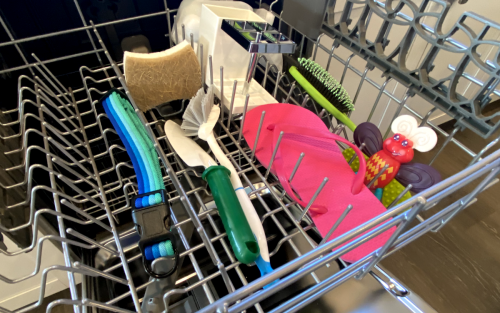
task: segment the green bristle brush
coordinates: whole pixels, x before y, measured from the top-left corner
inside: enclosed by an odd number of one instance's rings
[[[354,110],[354,106],[347,92],[340,83],[335,80],[329,73],[318,64],[311,60],[303,58],[298,58],[299,67],[291,66],[289,72],[295,79],[314,100],[337,119],[354,132],[356,126],[349,118],[347,114]]]

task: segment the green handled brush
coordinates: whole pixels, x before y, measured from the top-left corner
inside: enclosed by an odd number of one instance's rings
[[[289,72],[313,99],[337,119],[354,132],[356,126],[349,118],[347,114],[354,110],[354,106],[347,92],[340,83],[335,80],[329,73],[318,64],[311,60],[303,58],[298,59],[300,65],[298,68],[294,66],[290,67]]]

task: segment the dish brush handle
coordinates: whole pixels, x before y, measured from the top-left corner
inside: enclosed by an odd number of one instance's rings
[[[267,262],[270,262],[269,251],[268,252],[267,240],[260,218],[255,209],[251,201],[243,187],[239,187],[235,192],[242,207],[243,211],[252,230],[258,242],[262,259]]]
[[[210,166],[202,173],[202,178],[207,181],[211,191],[225,229],[234,253],[239,262],[244,264],[248,264],[256,260],[260,253],[258,244],[254,236],[233,188],[229,179],[230,171],[223,166]]]
[[[207,141],[212,151],[221,165],[222,165],[230,170],[231,174],[230,180],[238,198],[247,220],[259,244],[261,255],[264,261],[269,262],[269,254],[266,236],[260,219],[252,203],[244,189],[241,181],[234,167],[219,146],[214,137],[213,133],[207,137]]]
[[[351,121],[347,115],[341,112],[322,95],[302,74],[298,71],[296,67],[292,66],[289,70],[290,73],[294,78],[314,100],[337,119],[345,125],[352,131],[356,130],[356,125]]]

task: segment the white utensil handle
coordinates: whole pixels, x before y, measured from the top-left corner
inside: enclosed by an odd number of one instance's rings
[[[266,236],[258,214],[257,213],[252,203],[243,187],[239,187],[239,189],[235,192],[243,210],[246,218],[249,223],[253,233],[256,238],[259,245],[261,256],[264,261],[270,262],[269,253],[268,249]]]
[[[229,169],[231,173],[230,178],[233,187],[234,187],[237,196],[242,207],[246,218],[249,223],[253,233],[257,240],[260,248],[261,256],[266,262],[270,262],[266,236],[261,221],[252,203],[244,189],[241,181],[234,167],[231,162],[226,156],[216,141],[212,132],[207,138],[207,141],[210,147],[220,164]]]
[[[241,181],[234,167],[231,162],[226,156],[218,144],[212,132],[207,137],[207,141],[211,149],[219,163],[230,170],[231,174],[230,179],[234,189],[236,189],[243,186]]]

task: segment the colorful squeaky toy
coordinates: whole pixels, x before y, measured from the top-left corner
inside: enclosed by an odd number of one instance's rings
[[[364,142],[363,152],[370,157],[367,163],[367,168],[365,178],[365,184],[369,184],[384,167],[388,165],[387,169],[375,180],[369,188],[373,190],[385,187],[392,179],[396,179],[405,186],[412,184],[412,191],[419,192],[428,188],[441,180],[440,174],[433,167],[419,163],[409,163],[413,158],[415,149],[421,152],[426,152],[434,148],[437,142],[437,135],[433,130],[427,127],[419,127],[415,118],[407,115],[402,115],[395,119],[391,126],[394,135],[383,141],[382,135],[377,127],[370,123],[363,123],[358,126],[354,133],[354,138],[356,145],[361,146]]]

